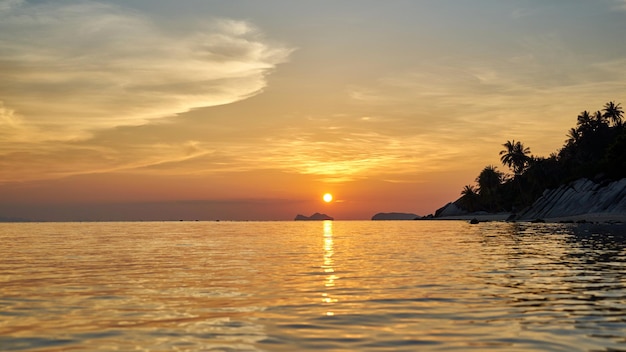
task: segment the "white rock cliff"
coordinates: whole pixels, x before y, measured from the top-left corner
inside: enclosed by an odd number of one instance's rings
[[[580,179],[566,185],[561,186],[557,188],[544,191],[543,195],[528,208],[518,215],[518,219],[522,220],[537,219],[544,219],[564,217],[588,214],[626,214],[626,178],[617,181],[611,182],[596,183],[587,179]]]

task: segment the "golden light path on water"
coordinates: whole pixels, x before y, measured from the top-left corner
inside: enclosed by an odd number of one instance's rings
[[[324,284],[325,288],[331,288],[335,286],[335,282],[338,278],[333,267],[333,256],[334,252],[333,247],[333,233],[332,231],[333,225],[332,221],[327,220],[323,222],[323,237],[324,249],[323,268],[325,275],[326,273]],[[326,315],[330,316],[334,315],[332,308],[332,303],[336,303],[338,299],[333,297],[329,291],[321,293],[323,297],[322,302],[329,304],[328,311],[326,311]]]

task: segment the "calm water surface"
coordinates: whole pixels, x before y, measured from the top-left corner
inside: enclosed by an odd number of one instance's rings
[[[0,351],[392,351],[455,350],[626,351],[626,231],[623,225],[523,224],[419,221],[395,222],[216,222],[0,224]]]

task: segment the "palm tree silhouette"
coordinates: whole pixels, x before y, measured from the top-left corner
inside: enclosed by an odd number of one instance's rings
[[[532,159],[529,148],[524,146],[521,142],[513,140],[505,143],[502,145],[506,148],[500,152],[502,163],[512,169],[514,176],[514,183],[517,184],[519,193],[518,194],[522,203],[527,203],[527,196],[523,190],[521,175],[523,174]],[[513,210],[515,210],[515,206],[512,206]]]
[[[502,172],[498,171],[496,167],[491,164],[483,169],[479,175],[476,179],[478,185],[478,189],[480,197],[489,208],[491,210],[495,210],[497,201],[497,194],[498,188],[501,184],[504,176]]]
[[[608,118],[600,111],[596,111],[593,117],[594,119],[595,124],[596,122],[597,127],[606,126],[608,126]]]
[[[578,131],[583,135],[584,135],[588,134],[594,130],[593,124],[593,119],[590,113],[586,110],[582,112],[577,116],[577,121]]]
[[[478,195],[475,187],[470,185],[466,185],[461,192],[462,197],[460,198],[461,203],[466,210],[472,212],[476,210],[478,201]]]
[[[476,190],[474,186],[470,185],[466,185],[461,192],[462,195],[467,196],[472,196],[476,195]]]
[[[501,158],[501,162],[505,165],[512,169],[513,172],[516,177],[522,174],[526,168],[531,159],[530,155],[530,149],[524,146],[521,142],[513,140],[514,141],[508,141],[502,145],[506,148],[500,152]]]
[[[494,165],[489,165],[484,168],[476,179],[478,186],[478,190],[481,195],[485,193],[489,193],[497,188],[501,184],[502,180],[502,174]]]
[[[567,137],[568,135],[568,139],[567,142],[569,145],[576,144],[580,141],[581,135],[579,130],[574,128],[571,128],[568,132]]]
[[[622,126],[622,120],[624,112],[619,103],[615,104],[612,100],[604,105],[603,112],[604,112],[603,117],[613,122],[614,126]]]

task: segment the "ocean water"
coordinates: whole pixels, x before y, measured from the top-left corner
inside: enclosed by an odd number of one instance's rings
[[[0,351],[470,351],[626,351],[626,231],[623,225],[488,223],[473,225],[459,221],[339,221],[331,222],[147,222],[105,223],[36,223],[0,224]]]

